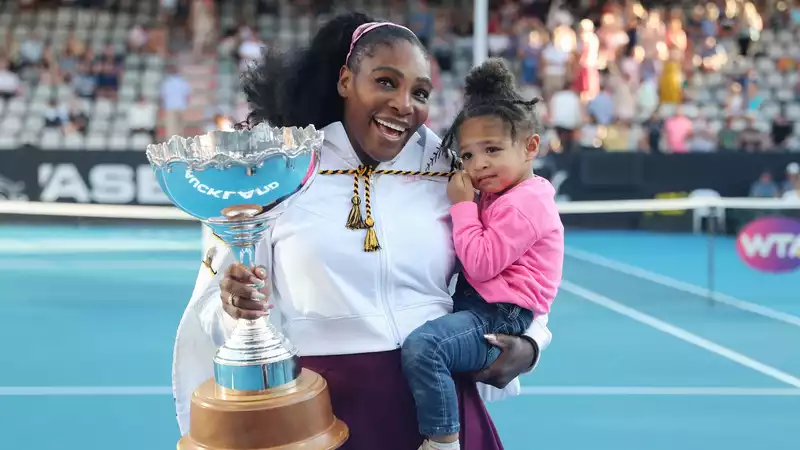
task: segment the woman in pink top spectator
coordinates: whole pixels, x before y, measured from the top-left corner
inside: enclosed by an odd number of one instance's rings
[[[693,128],[693,124],[691,120],[683,114],[682,106],[678,106],[676,110],[675,115],[667,119],[664,124],[664,130],[667,142],[668,149],[674,153],[684,153],[688,152],[687,139],[692,132]]]
[[[500,354],[488,335],[496,333],[520,335],[529,327],[536,315],[548,313],[561,280],[564,250],[563,228],[554,199],[555,190],[549,182],[533,175],[533,163],[539,147],[539,121],[534,110],[537,99],[526,101],[514,91],[514,78],[500,60],[491,60],[472,70],[466,79],[465,105],[443,140],[440,151],[449,152],[457,146],[464,170],[455,174],[448,185],[455,249],[465,276],[459,278],[454,297],[454,313],[425,323],[410,334],[403,344],[403,368],[416,402],[420,433],[427,438],[419,450],[459,450],[459,408],[452,374],[477,371],[489,366]],[[475,188],[481,192],[479,202],[475,202]]]

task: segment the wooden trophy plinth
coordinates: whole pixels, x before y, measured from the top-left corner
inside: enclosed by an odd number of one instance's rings
[[[319,374],[303,368],[300,377],[287,385],[262,391],[232,391],[218,386],[212,378],[203,383],[192,395],[190,415],[190,430],[178,443],[178,450],[330,450],[341,447],[349,436],[348,426],[333,415],[327,383]]]

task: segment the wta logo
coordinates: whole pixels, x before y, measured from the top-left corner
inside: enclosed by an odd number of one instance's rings
[[[777,217],[770,217],[755,220],[747,224],[740,232],[737,238],[737,252],[744,262],[755,269],[765,272],[778,273],[790,271],[800,267],[800,221],[793,219]]]

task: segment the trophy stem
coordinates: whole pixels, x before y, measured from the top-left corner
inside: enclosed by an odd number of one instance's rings
[[[255,265],[255,245],[251,243],[241,243],[243,244],[238,244],[234,247],[237,252],[236,257],[237,261],[244,266],[249,269],[253,269]],[[263,282],[259,288],[263,287]]]
[[[288,384],[296,379],[300,373],[300,367],[295,347],[270,323],[268,315],[255,320],[239,319],[230,337],[218,351],[214,359],[216,383],[220,386],[234,391],[259,391]],[[261,232],[256,236],[239,236],[232,248],[238,261],[250,269],[255,266],[255,243],[261,236]],[[267,274],[271,274],[271,245],[264,247]],[[252,284],[253,288],[262,289],[266,283],[262,282],[258,285]]]

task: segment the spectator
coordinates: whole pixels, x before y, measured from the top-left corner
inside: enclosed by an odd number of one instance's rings
[[[796,181],[794,185],[793,189],[785,191],[781,198],[787,200],[796,201],[800,201],[800,181]]]
[[[595,150],[603,148],[603,143],[601,129],[605,128],[600,126],[599,126],[594,118],[589,114],[585,114],[583,124],[580,129],[578,141],[581,150]]]
[[[600,125],[609,125],[614,121],[615,107],[614,100],[607,82],[602,87],[600,92],[587,104],[587,110],[593,119]]]
[[[42,61],[44,54],[45,45],[38,31],[33,31],[30,36],[23,41],[20,46],[19,51],[20,62],[24,65],[35,65]]]
[[[207,50],[209,45],[214,40],[214,2],[211,0],[191,0],[190,8],[192,31],[192,45],[194,57],[198,58]]]
[[[539,71],[540,59],[542,55],[543,45],[543,41],[541,33],[537,31],[531,31],[528,35],[526,40],[519,46],[518,57],[521,62],[521,81],[527,85],[539,85],[541,81],[539,77]]]
[[[666,136],[668,149],[673,153],[684,153],[688,151],[687,142],[687,138],[691,135],[693,127],[692,121],[683,114],[683,107],[679,106],[676,111],[674,116],[667,119],[664,124],[664,132]]]
[[[650,153],[661,153],[661,145],[663,122],[655,111],[643,124],[643,138],[640,142],[640,149],[645,152]]]
[[[65,51],[79,60],[84,57],[86,51],[86,47],[84,43],[79,40],[76,36],[74,30],[69,33],[65,47]]]
[[[554,32],[553,40],[543,49],[541,57],[543,78],[542,83],[543,96],[547,100],[556,92],[563,88],[567,80],[568,65],[570,60],[570,50],[567,43],[568,41]]]
[[[619,121],[607,127],[606,128],[606,133],[603,141],[603,145],[606,151],[619,152],[628,152],[637,150],[641,136],[632,128],[630,122],[626,121]]]
[[[732,122],[732,117],[728,116],[719,132],[717,137],[719,149],[726,151],[736,151],[740,150],[739,134],[740,133],[733,129]]]
[[[658,87],[655,78],[647,78],[638,87],[636,94],[637,111],[640,117],[648,117],[655,113],[659,105],[659,100]]]
[[[429,47],[429,45],[432,41],[435,27],[434,14],[428,7],[426,0],[418,0],[413,4],[409,5],[410,9],[410,28],[418,37],[425,47]]]
[[[770,134],[773,147],[783,148],[785,142],[792,133],[793,131],[793,124],[786,119],[782,114],[779,114],[773,119]]]
[[[96,65],[96,81],[97,79],[96,93],[99,97],[112,99],[116,97],[119,85],[119,76],[121,69],[112,61],[105,60],[107,61]]]
[[[167,75],[162,83],[160,92],[165,122],[165,132],[167,137],[182,134],[184,125],[184,112],[188,108],[189,96],[191,92],[191,87],[187,81],[179,74],[175,66],[171,65],[167,69]]]
[[[612,75],[610,78],[614,92],[613,96],[614,108],[614,115],[617,120],[630,123],[634,120],[637,110],[637,102],[634,93],[634,86],[626,74],[619,74],[622,76]]]
[[[738,116],[744,113],[744,96],[742,90],[742,84],[735,82],[730,85],[729,90],[726,96],[726,102],[724,106],[726,115],[729,117],[734,116]]]
[[[144,27],[140,24],[136,24],[130,31],[128,37],[127,46],[128,44],[128,50],[133,53],[141,53],[145,48],[148,42],[148,36],[147,32]]]
[[[148,102],[144,97],[140,96],[136,102],[130,106],[127,112],[127,123],[131,133],[149,133],[155,140],[155,129],[157,121],[158,111],[158,105],[152,102]]]
[[[791,191],[796,190],[800,181],[800,166],[797,162],[793,162],[788,164],[786,168],[786,178],[784,182],[781,187],[781,189],[784,194]]]
[[[770,143],[767,134],[756,127],[754,116],[748,116],[746,120],[748,125],[740,132],[739,137],[740,148],[747,152],[760,152],[767,151]]]
[[[712,2],[706,3],[706,14],[701,23],[701,36],[705,38],[710,37],[715,38],[719,36],[719,21],[720,11],[718,6]]]
[[[670,59],[664,63],[664,67],[661,75],[660,84],[660,99],[661,103],[676,104],[681,103],[682,99],[682,91],[683,77],[681,64],[683,60],[681,50],[675,50],[670,52]]]
[[[550,99],[549,105],[549,109],[551,116],[551,123],[555,129],[564,152],[568,152],[573,151],[574,137],[576,130],[580,129],[582,120],[582,108],[580,98],[577,93],[566,85],[560,90],[554,93]]]
[[[68,111],[68,116],[69,122],[65,128],[67,132],[77,132],[83,134],[86,132],[88,125],[89,118],[80,100],[76,98],[71,101]]]
[[[683,28],[682,20],[678,17],[673,17],[670,21],[666,33],[667,50],[675,54],[675,59],[679,60],[683,60],[688,46],[688,42],[686,34]]]
[[[65,106],[57,103],[53,98],[48,102],[48,106],[44,112],[45,127],[52,128],[58,128],[63,130],[69,123],[69,112]]]
[[[83,62],[78,65],[76,74],[72,77],[72,85],[76,95],[82,98],[94,98],[97,87],[97,77],[91,71],[88,64]]]
[[[727,56],[724,47],[718,45],[716,39],[713,37],[706,37],[703,42],[697,53],[700,59],[700,69],[705,72],[714,72],[719,71],[727,60]]]
[[[77,55],[68,47],[66,47],[62,55],[58,59],[58,64],[64,81],[69,83],[76,73],[80,61]]]
[[[597,36],[594,31],[594,25],[590,20],[585,19],[580,22],[580,31],[578,43],[578,53],[576,76],[575,80],[576,88],[581,98],[584,103],[594,98],[598,93],[600,89],[599,58],[599,41]]]
[[[772,174],[768,171],[763,171],[758,180],[752,184],[749,195],[752,197],[767,198],[776,198],[780,196],[780,192],[777,185],[773,179]]]
[[[641,71],[642,73],[642,64],[644,57],[644,51],[640,45],[632,48],[631,53],[622,58],[618,65],[618,71],[622,73],[627,78],[634,88],[638,88],[638,87],[642,80]]]
[[[263,43],[255,37],[255,35],[251,33],[247,33],[238,48],[237,55],[239,58],[240,70],[245,71],[253,61],[257,60],[261,56]]]
[[[749,54],[751,44],[759,39],[763,24],[761,17],[753,3],[749,1],[743,4],[742,13],[738,18],[738,42],[740,55],[745,56]]]
[[[746,98],[747,102],[745,112],[747,114],[754,115],[758,114],[763,104],[766,100],[767,93],[760,90],[757,82],[753,81],[748,83],[747,96]]]
[[[0,59],[0,97],[1,97],[7,100],[19,94],[21,90],[21,81],[18,75],[10,70],[8,61]]]
[[[687,138],[686,144],[689,152],[705,153],[712,152],[717,150],[717,143],[715,138],[708,128],[704,127],[694,126],[691,134]]]

